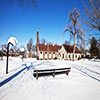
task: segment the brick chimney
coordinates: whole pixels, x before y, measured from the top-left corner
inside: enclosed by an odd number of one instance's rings
[[[39,42],[39,30],[37,30],[37,40],[36,47],[37,53],[37,57],[38,59],[38,54]]]
[[[49,44],[47,44],[47,58],[49,61]]]

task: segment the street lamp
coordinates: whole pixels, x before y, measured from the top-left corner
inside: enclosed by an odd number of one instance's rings
[[[8,74],[8,63],[9,51],[9,47],[10,43],[12,46],[17,45],[18,42],[16,38],[15,37],[11,37],[8,39],[7,50],[7,56],[6,69],[6,74]]]

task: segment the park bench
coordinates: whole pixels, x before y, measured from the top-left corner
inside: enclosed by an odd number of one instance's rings
[[[70,67],[68,68],[63,68],[55,69],[57,68],[53,69],[48,69],[40,70],[38,69],[34,70],[34,74],[33,74],[35,78],[36,76],[36,81],[38,78],[39,77],[52,75],[55,79],[55,75],[61,74],[65,74],[64,73],[68,76],[69,73],[71,68]]]

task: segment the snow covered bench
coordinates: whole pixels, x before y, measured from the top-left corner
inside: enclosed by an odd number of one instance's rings
[[[35,78],[36,76],[36,80],[39,78],[37,77],[46,76],[52,75],[55,79],[55,75],[61,74],[65,74],[64,73],[68,76],[69,73],[71,68],[70,67],[68,68],[64,68],[54,69],[50,69],[40,70],[36,69],[38,70],[34,70],[34,74],[33,74]]]

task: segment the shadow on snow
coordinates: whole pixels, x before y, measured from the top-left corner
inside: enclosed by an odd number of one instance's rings
[[[87,70],[98,75],[100,75],[100,73],[97,72],[87,68],[85,69]]]
[[[28,66],[25,64],[21,65],[26,67],[22,69],[16,73],[4,80],[0,83],[0,87],[4,85],[16,77],[22,72],[25,70],[27,70],[27,71],[32,67],[33,67],[32,63],[30,66]]]
[[[100,79],[96,78],[93,76],[84,71],[83,71],[82,70],[76,67],[74,67],[76,69],[87,75],[87,76],[91,77],[93,79],[97,80],[98,82],[100,82]],[[97,73],[95,72],[97,74],[99,75],[100,73]],[[91,72],[94,72],[94,71],[91,71]],[[90,70],[89,71],[90,71]]]

